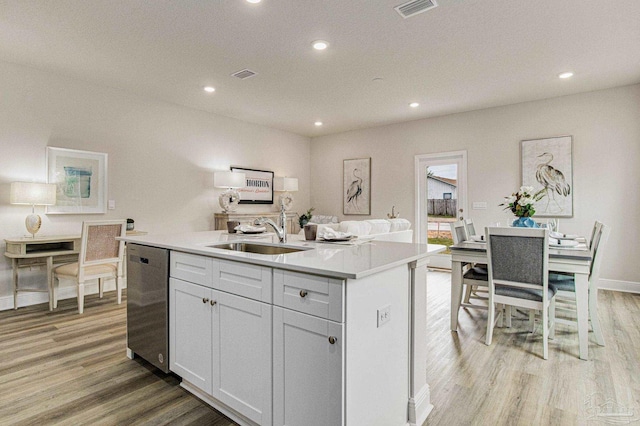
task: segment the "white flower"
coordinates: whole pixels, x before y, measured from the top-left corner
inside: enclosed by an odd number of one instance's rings
[[[532,199],[528,197],[522,197],[518,200],[518,204],[524,207],[525,206],[528,204],[530,204],[532,201]]]
[[[528,194],[534,191],[532,186],[521,186],[519,192],[522,194]]]

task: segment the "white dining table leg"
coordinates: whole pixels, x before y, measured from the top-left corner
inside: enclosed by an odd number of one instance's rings
[[[456,261],[452,261],[451,286],[451,331],[457,331],[458,314],[461,302],[462,290],[462,269],[463,265],[462,262]]]
[[[588,318],[589,314],[588,287],[588,275],[576,273],[575,278],[576,303],[577,313],[578,332],[579,342],[579,357],[584,360],[588,360]]]

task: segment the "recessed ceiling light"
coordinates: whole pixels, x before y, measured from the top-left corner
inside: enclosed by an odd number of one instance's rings
[[[260,0],[245,0],[248,2],[254,4],[260,3],[262,1]]]
[[[323,125],[323,122],[321,121],[317,121],[313,124],[316,126],[318,126],[318,127]]]
[[[209,93],[211,93],[215,92],[215,88],[211,86],[205,86],[204,88],[204,92],[205,91]]]
[[[564,72],[558,75],[558,77],[562,79],[566,79],[571,77],[575,74],[572,72]]]
[[[329,43],[325,41],[321,40],[317,40],[312,43],[314,49],[319,50],[325,50],[329,45]]]
[[[420,104],[417,102],[413,102],[408,105],[413,108],[417,108]]]

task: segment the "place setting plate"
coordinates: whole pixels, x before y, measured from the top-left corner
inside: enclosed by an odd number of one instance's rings
[[[550,248],[559,249],[576,249],[579,245],[580,243],[574,239],[566,239],[561,243],[554,243],[550,242],[549,245]]]

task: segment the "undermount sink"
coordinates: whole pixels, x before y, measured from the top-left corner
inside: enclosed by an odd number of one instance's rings
[[[306,248],[285,246],[274,244],[273,245],[242,242],[230,242],[219,244],[210,245],[207,247],[213,248],[241,252],[270,255],[275,255],[299,252],[311,249],[312,248]]]

